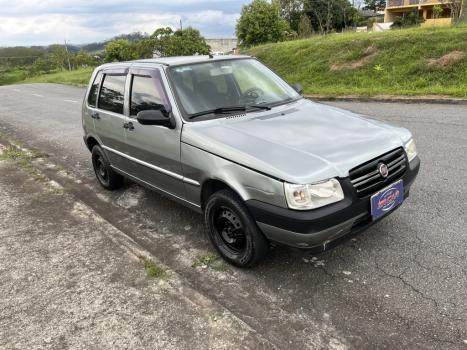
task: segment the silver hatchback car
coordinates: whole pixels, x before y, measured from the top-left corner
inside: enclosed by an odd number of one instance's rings
[[[300,84],[291,86],[255,58],[244,56],[195,56],[191,57],[172,57],[103,65],[95,69],[83,102],[84,141],[92,154],[92,163],[98,180],[104,188],[112,190],[122,186],[124,178],[128,178],[204,214],[211,241],[223,258],[234,265],[243,267],[255,265],[266,255],[272,242],[303,248],[328,249],[342,237],[366,228],[399,207],[406,198],[419,170],[420,163],[411,133],[406,129],[392,126],[302,98]]]

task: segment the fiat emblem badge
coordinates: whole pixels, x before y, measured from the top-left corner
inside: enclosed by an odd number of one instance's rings
[[[386,164],[382,163],[379,163],[378,166],[378,170],[380,174],[383,178],[387,178],[389,173],[389,170]]]

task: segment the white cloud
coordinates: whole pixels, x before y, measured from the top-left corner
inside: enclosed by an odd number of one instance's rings
[[[188,17],[188,20],[193,23],[206,24],[217,24],[221,23],[230,25],[234,25],[239,17],[239,14],[226,14],[221,11],[205,10],[207,11],[202,11],[190,14]]]
[[[192,26],[201,30],[202,34],[206,36],[220,35],[232,36],[237,18],[243,0],[224,0],[220,1],[198,0],[171,0],[170,2],[159,0],[102,0],[98,2],[87,0],[76,0],[72,2],[64,0],[20,0],[12,1],[0,0],[0,46],[19,45],[43,45],[53,43],[61,43],[65,39],[72,43],[82,43],[98,41],[110,38],[116,35],[138,31],[150,33],[162,26],[178,27],[181,19],[185,26]],[[230,8],[235,7],[235,12],[231,13],[209,7],[218,8],[223,6],[229,4]]]

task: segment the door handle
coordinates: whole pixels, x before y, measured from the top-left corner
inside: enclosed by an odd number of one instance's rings
[[[128,130],[134,130],[134,126],[132,122],[127,122],[129,123],[124,123],[123,125],[123,129],[124,128]]]
[[[91,118],[96,119],[100,119],[99,113],[97,112],[92,112],[91,114]]]

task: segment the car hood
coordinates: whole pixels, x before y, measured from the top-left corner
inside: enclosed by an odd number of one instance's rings
[[[335,177],[347,177],[350,169],[395,148],[402,146],[412,137],[408,130],[365,118],[347,111],[303,99],[290,104],[274,108],[270,111],[256,112],[199,122],[187,123],[183,125],[182,142],[186,143],[257,171],[293,183],[312,183]]]

